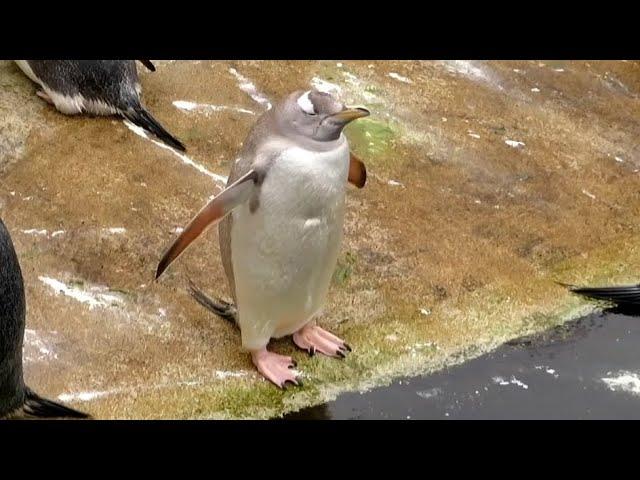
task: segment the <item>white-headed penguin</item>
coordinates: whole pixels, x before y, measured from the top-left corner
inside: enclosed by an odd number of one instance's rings
[[[88,415],[39,396],[25,385],[23,375],[23,344],[26,308],[25,303],[25,296],[22,273],[10,235],[0,218],[0,418],[29,417],[52,418],[87,418]]]
[[[43,89],[36,93],[46,101],[53,104],[60,112],[70,115],[85,113],[96,115],[120,115],[155,136],[168,145],[178,150],[185,151],[183,143],[167,131],[143,106],[140,99],[141,90],[135,60],[16,60],[17,64],[28,77]],[[149,69],[154,72],[156,67],[148,60],[140,60]]]
[[[243,144],[243,148],[231,171],[226,188],[199,212],[163,256],[156,273],[156,279],[206,227],[220,220],[219,236],[222,259],[235,306],[208,299],[210,308],[223,316],[234,318],[240,328],[243,347],[248,350],[258,371],[279,387],[300,383],[292,369],[295,365],[292,359],[266,350],[270,339],[291,335],[296,345],[312,354],[316,352],[339,358],[344,357],[351,349],[344,341],[315,324],[314,318],[323,307],[341,245],[347,181],[359,187],[364,186],[366,175],[365,165],[351,154],[343,130],[350,121],[369,115],[367,109],[347,107],[327,93],[312,90],[295,92],[260,117]]]

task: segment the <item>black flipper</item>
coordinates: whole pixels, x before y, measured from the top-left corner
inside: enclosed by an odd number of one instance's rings
[[[128,109],[122,112],[123,116],[136,125],[151,133],[168,145],[182,152],[186,151],[184,144],[164,129],[157,120],[154,119],[150,113],[141,106],[137,106]]]
[[[640,284],[635,285],[618,286],[602,287],[579,287],[570,285],[566,285],[572,292],[589,298],[611,302],[621,306],[628,305],[640,306]]]
[[[30,416],[42,418],[75,418],[79,419],[84,418],[90,418],[90,415],[73,409],[52,401],[43,398],[39,396],[29,388],[26,388],[25,395],[25,403],[22,409],[24,413]]]
[[[150,60],[139,60],[146,68],[152,72],[156,72],[156,68]]]
[[[223,319],[231,322],[237,325],[237,310],[234,304],[226,302],[222,300],[212,298],[207,295],[189,280],[189,291],[192,297],[199,303],[207,309]]]

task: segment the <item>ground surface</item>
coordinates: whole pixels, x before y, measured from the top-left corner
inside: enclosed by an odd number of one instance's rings
[[[0,62],[0,213],[12,234],[24,271],[28,308],[25,354],[27,380],[42,394],[62,399],[101,418],[265,418],[335,398],[336,393],[386,384],[394,377],[424,373],[474,357],[518,336],[541,331],[589,311],[591,306],[566,293],[555,281],[590,283],[638,281],[640,260],[639,120],[640,64],[635,62],[338,62],[207,62],[158,61],[155,74],[139,66],[144,101],[157,118],[189,147],[188,157],[181,157],[136,134],[116,118],[64,117],[35,96],[35,86],[10,62]],[[293,353],[305,375],[305,388],[280,392],[256,375],[233,327],[199,307],[186,292],[187,276],[211,294],[227,295],[214,229],[184,254],[158,283],[152,281],[158,259],[176,233],[219,187],[219,176],[225,176],[250,126],[273,100],[309,84],[339,92],[346,101],[367,105],[373,115],[352,125],[347,132],[352,148],[368,165],[369,181],[364,190],[349,189],[344,246],[321,324],[345,338],[355,349],[346,361],[304,356],[284,340],[273,346],[280,353]]]

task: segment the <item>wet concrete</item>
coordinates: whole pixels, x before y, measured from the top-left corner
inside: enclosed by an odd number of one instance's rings
[[[26,379],[44,395],[60,398],[101,418],[265,418],[333,399],[338,393],[386,384],[395,377],[425,373],[477,356],[516,336],[541,331],[590,311],[592,307],[554,284],[555,280],[578,283],[632,282],[638,280],[640,191],[638,154],[640,71],[639,62],[396,62],[330,61],[262,62],[158,61],[155,74],[139,67],[144,100],[156,117],[189,147],[188,157],[181,157],[130,130],[117,118],[64,117],[34,95],[35,87],[11,62],[0,62],[0,214],[11,232],[24,272],[28,306]],[[293,354],[305,375],[305,388],[280,392],[256,375],[234,329],[193,302],[186,291],[187,276],[211,294],[228,295],[214,229],[183,255],[159,282],[152,282],[158,259],[175,234],[219,187],[219,176],[225,176],[249,128],[270,101],[310,84],[339,93],[345,101],[367,105],[373,116],[350,126],[347,135],[354,151],[369,167],[369,183],[363,190],[349,189],[344,246],[321,324],[346,339],[355,349],[346,361],[304,357],[287,341],[275,342],[275,351]]]
[[[290,414],[284,417],[289,420],[304,419],[394,419],[398,420],[441,419],[640,419],[640,358],[637,353],[640,340],[640,316],[631,316],[618,313],[598,313],[557,327],[543,334],[512,341],[490,353],[454,367],[448,368],[429,376],[399,379],[389,386],[362,393],[349,393],[341,395],[336,401]]]

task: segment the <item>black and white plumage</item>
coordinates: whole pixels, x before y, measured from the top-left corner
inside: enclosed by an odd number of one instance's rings
[[[42,398],[24,384],[22,357],[26,307],[22,273],[10,235],[0,218],[0,418],[19,416],[25,416],[49,418],[69,417],[74,418],[88,418],[87,414],[77,411],[55,402]]]
[[[55,105],[56,109],[65,114],[72,115],[84,113],[99,115],[120,115],[157,137],[168,145],[181,151],[187,150],[182,142],[167,131],[143,106],[140,99],[141,88],[138,77],[135,60],[16,60],[17,64],[28,77],[43,89],[36,93],[42,98]],[[149,60],[140,60],[151,71],[156,69]]]

